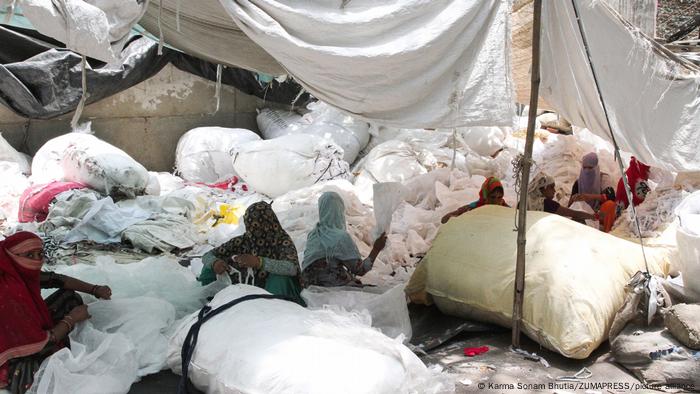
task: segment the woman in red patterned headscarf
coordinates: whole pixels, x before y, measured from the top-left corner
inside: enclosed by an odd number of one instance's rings
[[[34,372],[45,358],[65,345],[68,334],[75,324],[89,318],[86,307],[80,298],[73,290],[88,292],[100,298],[111,298],[111,290],[106,286],[96,286],[65,276],[41,271],[43,263],[43,244],[41,238],[31,232],[19,232],[0,242],[0,389],[4,388],[13,393],[24,393],[32,384]],[[63,288],[45,300],[41,296],[41,288],[53,288]]]
[[[504,196],[504,189],[499,179],[493,176],[485,179],[481,187],[479,194],[479,199],[459,208],[458,209],[443,216],[441,221],[444,225],[450,218],[459,216],[464,213],[476,208],[486,205],[499,205],[509,207],[503,198]]]

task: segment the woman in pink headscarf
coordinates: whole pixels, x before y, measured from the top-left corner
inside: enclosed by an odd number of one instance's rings
[[[569,207],[575,202],[582,201],[586,202],[600,217],[600,221],[603,231],[608,232],[611,230],[617,215],[616,214],[615,193],[610,182],[609,176],[600,171],[598,156],[594,151],[583,156],[579,177],[572,187],[571,197],[568,204]]]

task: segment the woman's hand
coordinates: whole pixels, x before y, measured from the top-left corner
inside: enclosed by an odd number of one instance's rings
[[[95,286],[94,288],[93,295],[99,299],[110,300],[111,298],[112,292],[110,287],[101,285],[99,286]]]
[[[218,275],[222,275],[228,271],[228,264],[224,261],[220,259],[218,259],[213,263],[212,268],[214,272]]]
[[[453,216],[452,213],[448,213],[442,217],[441,222],[443,224],[447,223],[452,216]]]
[[[86,320],[90,318],[92,316],[88,313],[88,309],[87,305],[80,305],[75,307],[69,312],[68,316],[75,322],[81,322]]]
[[[387,240],[387,236],[386,233],[382,233],[374,242],[373,247],[375,250],[379,251],[383,250],[386,245]]]
[[[256,256],[249,254],[241,254],[243,255],[238,255],[234,257],[234,261],[238,263],[241,267],[257,269],[260,269],[262,265],[262,259]]]

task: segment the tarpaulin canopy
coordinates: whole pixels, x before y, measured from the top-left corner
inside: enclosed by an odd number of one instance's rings
[[[4,42],[0,50],[0,102],[21,116],[38,119],[48,119],[73,111],[77,106],[82,95],[81,74],[81,55],[62,48],[63,44],[30,30],[7,26],[0,26],[0,42]],[[91,103],[117,93],[137,84],[154,75],[169,63],[184,71],[215,81],[217,65],[201,60],[164,47],[162,56],[157,54],[157,43],[145,37],[136,36],[129,40],[120,55],[121,60],[108,64],[95,60],[90,60],[86,71],[88,96],[87,102]],[[302,87],[292,81],[259,83],[256,74],[250,71],[226,67],[222,73],[222,83],[233,86],[244,92],[270,101],[289,104],[295,100],[301,106],[311,100],[308,94],[299,95]]]
[[[281,75],[287,73],[277,61],[249,38],[232,21],[218,0],[200,0],[194,1],[172,0],[152,0],[149,5],[147,11],[139,23],[154,36],[158,38],[162,32],[164,42],[186,53],[214,63],[237,67],[273,75]]]
[[[590,65],[594,68],[616,140],[622,149],[634,153],[642,162],[674,171],[700,171],[700,75],[700,68],[678,57],[625,21],[606,2],[591,0],[576,0],[590,52],[591,64],[588,59],[571,0],[550,0],[543,3],[542,57],[553,61],[542,62],[541,96],[572,123],[589,129],[600,136],[610,139],[610,132]]]
[[[316,97],[361,118],[396,127],[442,127],[486,125],[495,126],[512,126],[515,111],[508,50],[511,2],[502,0],[416,0],[394,1],[378,4],[372,0],[338,1],[259,0],[245,1],[220,0],[223,6],[240,29],[281,63],[297,81]]]

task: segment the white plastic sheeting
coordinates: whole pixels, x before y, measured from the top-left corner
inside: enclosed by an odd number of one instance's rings
[[[65,44],[67,48],[84,55],[109,63],[118,60],[122,49],[129,37],[131,29],[145,13],[148,4],[148,0],[72,0],[56,1],[34,0],[17,0],[16,3],[21,6],[24,15],[40,33],[51,37]]]
[[[189,378],[197,388],[212,394],[249,392],[254,393],[385,393],[408,392],[433,393],[454,391],[453,383],[445,382],[444,376],[431,371],[407,347],[372,328],[356,315],[341,315],[332,311],[320,310],[313,311],[287,301],[277,300],[253,300],[243,302],[207,321],[201,328],[189,368]],[[181,349],[188,330],[197,318],[197,314],[188,317],[177,330],[170,343],[168,365],[177,373],[181,373]],[[245,285],[234,285],[226,288],[217,294],[209,305],[213,308],[248,294],[268,294],[262,289]],[[347,381],[349,373],[358,377],[348,386]]]
[[[683,275],[684,285],[694,291],[700,293],[700,190],[685,198],[683,202],[675,209],[679,219],[679,225],[677,229],[676,236],[681,265],[680,269]]]
[[[260,111],[257,117],[257,123],[265,140],[293,134],[306,134],[315,135],[329,139],[342,148],[344,152],[344,160],[349,163],[353,163],[361,150],[367,146],[370,136],[369,131],[369,124],[357,120],[322,102],[313,102],[306,107],[312,111],[302,117],[287,111],[264,109]]]
[[[700,171],[700,133],[696,133],[700,126],[700,68],[677,57],[621,19],[604,1],[586,0],[575,0],[578,5],[593,64],[616,138],[621,148],[632,153],[644,163],[674,171]],[[566,118],[574,124],[585,127],[608,140],[610,135],[576,19],[572,1],[550,1],[543,2],[542,58],[553,60],[541,63],[542,80],[540,94]]]
[[[256,191],[274,198],[290,191],[309,186],[321,181],[336,179],[348,179],[349,165],[342,159],[343,155],[342,149],[331,142],[317,136],[300,134],[284,136],[270,140],[250,142],[241,146],[233,162],[235,171]]]
[[[326,307],[337,308],[348,311],[366,312],[370,315],[372,327],[377,328],[390,338],[398,338],[402,335],[404,344],[411,339],[412,329],[404,291],[405,285],[399,284],[385,291],[370,287],[363,288],[343,287],[327,287],[311,286],[303,290],[301,295],[309,308],[316,309],[322,309]]]
[[[514,113],[514,97],[508,59],[509,17],[512,1],[490,0],[447,0],[431,1],[413,0],[380,4],[370,0],[350,1],[286,1],[256,0],[243,2],[223,0],[219,1],[241,30],[282,64],[287,71],[314,96],[357,117],[399,127],[445,127],[474,125],[503,126],[511,125]]]
[[[70,334],[71,348],[65,348],[46,359],[35,377],[31,392],[41,394],[84,393],[126,393],[131,385],[138,377],[157,372],[165,367],[168,341],[177,319],[199,309],[206,302],[206,298],[222,288],[218,282],[203,288],[189,270],[179,265],[176,260],[167,257],[149,258],[137,263],[120,265],[108,257],[97,257],[95,266],[81,264],[57,267],[58,272],[90,282],[109,285],[113,291],[112,300],[97,300],[88,295],[82,295],[92,316],[87,322],[78,324],[77,328]]]
[[[176,159],[175,163],[176,173],[186,180],[192,182],[215,183],[229,179],[236,175],[233,165],[233,158],[243,143],[260,140],[259,136],[250,130],[237,128],[209,127],[197,127],[184,134],[178,142],[176,150]]]

